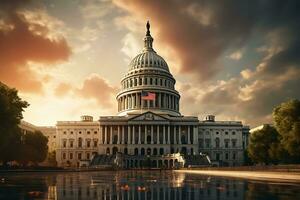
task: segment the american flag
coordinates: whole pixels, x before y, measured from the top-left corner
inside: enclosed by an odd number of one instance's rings
[[[155,100],[156,96],[156,94],[151,92],[144,91],[143,90],[141,94],[142,100]]]

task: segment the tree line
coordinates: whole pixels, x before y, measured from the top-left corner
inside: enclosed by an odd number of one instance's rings
[[[47,156],[48,150],[48,145],[47,147],[48,139],[40,131],[30,132],[23,134],[19,126],[20,122],[23,117],[22,113],[29,105],[27,102],[22,100],[18,95],[18,91],[14,88],[10,88],[4,84],[0,82],[0,164],[6,165],[10,161],[16,161],[22,165],[26,165],[30,162],[37,164],[39,162],[44,161]]]
[[[273,124],[265,125],[262,129],[255,131],[250,134],[249,145],[247,150],[250,158],[254,163],[271,164],[285,164],[300,163],[300,101],[296,99],[292,99],[277,106],[273,109],[272,118],[273,116]]]

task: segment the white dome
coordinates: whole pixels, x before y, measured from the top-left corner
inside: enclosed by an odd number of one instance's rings
[[[150,24],[147,22],[147,32],[144,41],[144,47],[142,53],[139,54],[130,62],[128,71],[124,78],[121,80],[122,87],[121,91],[117,94],[118,108],[118,114],[122,115],[138,113],[149,111],[162,114],[176,115],[176,116],[180,115],[179,110],[179,105],[180,95],[175,89],[175,85],[176,81],[173,77],[165,60],[155,52],[152,46],[153,42],[153,39],[150,34]],[[146,100],[141,97],[142,93],[154,94],[154,100]]]

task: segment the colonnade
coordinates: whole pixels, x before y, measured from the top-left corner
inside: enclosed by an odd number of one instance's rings
[[[118,111],[121,111],[129,109],[143,109],[152,108],[169,109],[177,111],[179,111],[179,98],[178,96],[171,93],[159,92],[155,92],[156,96],[156,98],[154,101],[144,100],[141,99],[141,92],[136,92],[138,93],[130,93],[122,96],[118,98]]]
[[[194,130],[192,125],[100,125],[100,144],[179,144],[177,145],[184,144],[194,144]]]

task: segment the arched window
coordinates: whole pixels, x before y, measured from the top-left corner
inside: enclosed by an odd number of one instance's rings
[[[147,155],[151,155],[151,149],[149,148],[147,148]]]
[[[160,155],[163,155],[164,153],[164,149],[162,148],[161,147],[159,151]]]
[[[80,147],[81,149],[82,145],[82,138],[79,138],[78,141],[78,147]]]
[[[124,154],[127,155],[128,153],[128,149],[126,148],[124,148]]]
[[[153,151],[153,155],[157,155],[157,148],[154,148]]]
[[[118,152],[118,148],[117,147],[113,147],[112,151],[114,152],[112,152],[113,154],[114,155]]]
[[[138,148],[135,148],[134,151],[134,155],[138,155]]]
[[[141,148],[141,155],[145,155],[145,149],[143,148]]]
[[[215,139],[216,147],[217,148],[221,147],[220,146],[220,139],[218,138]]]
[[[106,154],[110,154],[110,149],[108,147],[106,150]]]

